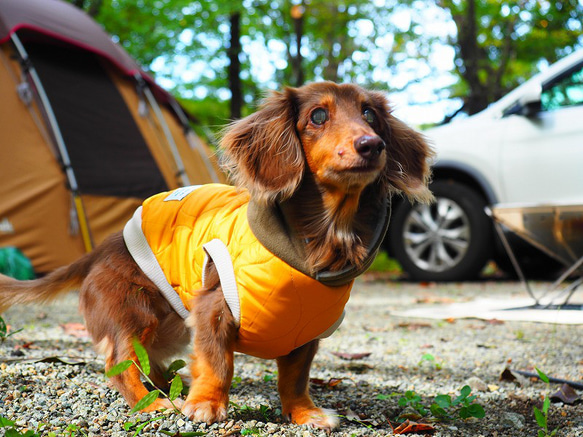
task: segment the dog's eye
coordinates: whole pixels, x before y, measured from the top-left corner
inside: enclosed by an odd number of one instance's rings
[[[328,119],[328,113],[325,109],[321,108],[317,108],[312,112],[310,117],[312,122],[317,125],[321,125],[325,123]]]
[[[369,108],[365,108],[363,112],[363,117],[367,123],[372,124],[375,122],[376,118],[376,116],[373,110]]]

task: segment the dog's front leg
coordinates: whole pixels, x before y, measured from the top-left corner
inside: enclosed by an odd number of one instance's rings
[[[192,377],[192,384],[182,411],[187,416],[193,421],[211,423],[225,420],[227,416],[229,392],[233,375],[234,357],[234,348],[237,332],[237,328],[231,313],[224,299],[221,288],[203,291],[193,300],[192,321],[194,328],[194,351],[190,369]]]
[[[293,422],[299,424],[309,424],[320,428],[329,429],[338,426],[338,419],[334,411],[321,409],[315,406],[309,394],[309,373],[312,361],[318,349],[318,340],[314,340],[296,349],[286,356],[277,359],[279,380],[278,387],[282,405],[282,413]]]

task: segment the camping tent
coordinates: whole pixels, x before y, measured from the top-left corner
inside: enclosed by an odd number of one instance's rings
[[[84,12],[61,0],[0,0],[0,247],[16,246],[30,258],[37,272],[46,272],[70,262],[91,249],[108,235],[121,228],[144,198],[161,191],[184,185],[223,181],[209,150],[189,128],[187,117],[173,97],[162,89]]]

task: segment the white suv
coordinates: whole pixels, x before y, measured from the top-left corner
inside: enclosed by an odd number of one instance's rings
[[[557,62],[478,114],[425,132],[437,151],[437,158],[433,170],[432,190],[437,201],[431,206],[414,205],[402,200],[395,205],[386,243],[389,253],[400,261],[403,268],[413,279],[429,281],[451,281],[475,278],[490,258],[498,256],[500,249],[493,232],[492,221],[483,213],[486,205],[504,203],[566,203],[583,204],[583,49]]]

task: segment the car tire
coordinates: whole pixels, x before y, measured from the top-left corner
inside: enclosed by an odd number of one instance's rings
[[[476,279],[491,256],[493,248],[493,231],[491,221],[484,211],[487,202],[477,191],[457,181],[434,181],[430,187],[436,199],[434,203],[429,205],[418,204],[412,205],[406,200],[395,206],[387,236],[388,253],[399,261],[403,269],[412,280],[429,281],[456,281]]]

